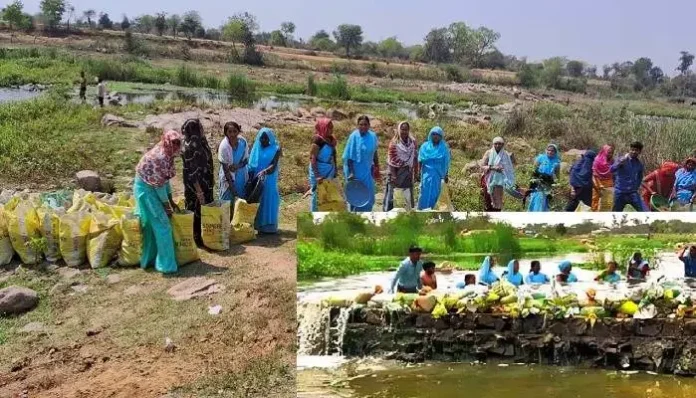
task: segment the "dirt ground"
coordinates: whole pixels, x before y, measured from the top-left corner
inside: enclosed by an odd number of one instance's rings
[[[0,398],[68,397],[179,398],[216,396],[227,397],[258,396],[295,396],[295,364],[296,316],[295,305],[296,267],[295,246],[296,234],[293,214],[307,204],[301,203],[284,209],[281,221],[281,235],[259,237],[256,241],[233,247],[226,253],[214,253],[201,250],[201,261],[181,268],[178,275],[170,277],[138,269],[83,270],[76,275],[68,276],[63,268],[51,271],[18,270],[16,265],[0,269],[0,281],[27,280],[37,284],[42,303],[37,310],[0,324],[0,332],[8,332],[4,344],[0,341]],[[177,303],[166,293],[172,286],[192,277],[212,278],[223,288],[222,292]],[[38,321],[43,326],[41,334],[18,331],[23,326]],[[223,306],[220,315],[209,315],[208,308],[215,305]],[[165,338],[170,338],[175,346],[174,351],[165,349]],[[174,192],[181,192],[181,181],[175,181]],[[21,279],[28,272],[29,278]]]

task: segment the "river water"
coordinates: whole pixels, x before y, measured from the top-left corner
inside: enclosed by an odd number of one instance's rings
[[[297,299],[299,348],[298,353],[298,397],[410,398],[471,396],[497,398],[530,398],[540,396],[566,398],[588,398],[611,397],[621,398],[644,397],[648,398],[667,397],[677,398],[696,397],[696,380],[654,374],[531,365],[502,364],[436,363],[409,365],[376,359],[346,359],[336,348],[341,331],[341,323],[333,327],[324,327],[328,314],[321,311],[320,301],[327,297],[354,297],[357,292],[370,291],[376,284],[388,288],[393,271],[363,274],[340,279],[329,279],[298,287]],[[684,275],[683,265],[674,253],[665,252],[658,256],[649,279],[680,280]],[[592,282],[597,272],[579,269],[573,269],[580,282],[571,288],[581,294],[588,286],[596,287],[598,297],[615,293],[622,294],[638,287],[621,283],[615,286],[597,285]],[[542,271],[553,277],[557,272],[557,264],[566,258],[572,262],[586,262],[588,254],[572,254],[561,257],[537,258],[542,264]],[[439,290],[453,290],[457,282],[463,281],[466,274],[473,272],[456,271],[448,275],[438,275]],[[530,260],[521,261],[520,271],[524,274],[528,271]],[[505,268],[495,267],[495,271],[499,276]],[[339,355],[322,355],[327,352],[339,352]],[[538,288],[546,291],[549,284]]]

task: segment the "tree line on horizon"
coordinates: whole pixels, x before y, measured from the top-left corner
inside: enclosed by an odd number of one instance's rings
[[[331,34],[323,28],[306,40],[295,37],[296,25],[290,21],[283,22],[275,31],[261,31],[256,17],[248,12],[233,14],[220,28],[206,28],[199,13],[193,10],[180,15],[160,12],[153,15],[145,14],[132,19],[123,14],[120,22],[114,22],[107,13],[98,13],[94,8],[79,12],[66,0],[41,0],[39,14],[31,15],[24,12],[22,0],[15,0],[2,9],[1,18],[11,30],[31,30],[40,25],[47,31],[76,28],[119,30],[144,34],[214,40],[231,42],[236,51],[236,43],[242,44],[245,49],[244,62],[254,64],[262,62],[254,44],[329,52],[350,58],[378,58],[445,65],[449,80],[464,81],[462,69],[475,68],[512,71],[516,73],[520,84],[525,87],[544,87],[585,93],[589,78],[609,81],[613,90],[620,92],[656,92],[666,96],[696,96],[696,79],[691,70],[695,56],[686,50],[681,52],[676,69],[678,76],[671,78],[648,57],[603,66],[600,74],[597,67],[578,60],[570,60],[565,57],[553,57],[537,63],[528,62],[526,58],[503,54],[496,46],[501,34],[484,26],[474,28],[463,22],[455,22],[446,27],[430,29],[421,44],[407,46],[393,36],[378,42],[365,40],[361,25],[341,24]]]

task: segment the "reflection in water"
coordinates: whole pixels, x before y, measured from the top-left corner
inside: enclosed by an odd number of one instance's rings
[[[634,374],[611,371],[600,371],[553,367],[518,365],[509,364],[504,367],[493,365],[445,364],[438,363],[413,366],[390,365],[385,369],[377,367],[373,369],[365,368],[354,370],[348,365],[339,370],[298,370],[298,397],[322,396],[326,397],[383,398],[457,397],[468,396],[492,398],[534,398],[542,396],[549,398],[632,398],[636,397],[657,398],[684,398],[696,396],[696,380],[639,373]]]

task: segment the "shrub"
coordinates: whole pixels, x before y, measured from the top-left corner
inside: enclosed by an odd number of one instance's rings
[[[245,76],[240,74],[233,73],[228,77],[227,88],[228,94],[232,100],[250,101],[254,98],[256,90],[256,84]]]
[[[349,89],[348,84],[345,78],[341,75],[336,75],[332,81],[325,86],[326,96],[328,98],[342,100],[347,100],[351,99],[351,95]]]
[[[525,64],[517,74],[520,84],[524,87],[531,88],[539,86],[541,73],[539,68],[533,65]]]
[[[461,68],[455,65],[445,65],[443,68],[445,72],[447,80],[456,82],[461,83],[465,81],[464,73],[463,73]]]
[[[313,74],[310,74],[307,78],[307,83],[306,87],[305,94],[311,96],[316,96],[318,91],[318,88]]]
[[[196,87],[200,86],[200,79],[197,74],[194,70],[185,65],[181,65],[177,70],[176,75],[176,84],[183,87]]]

